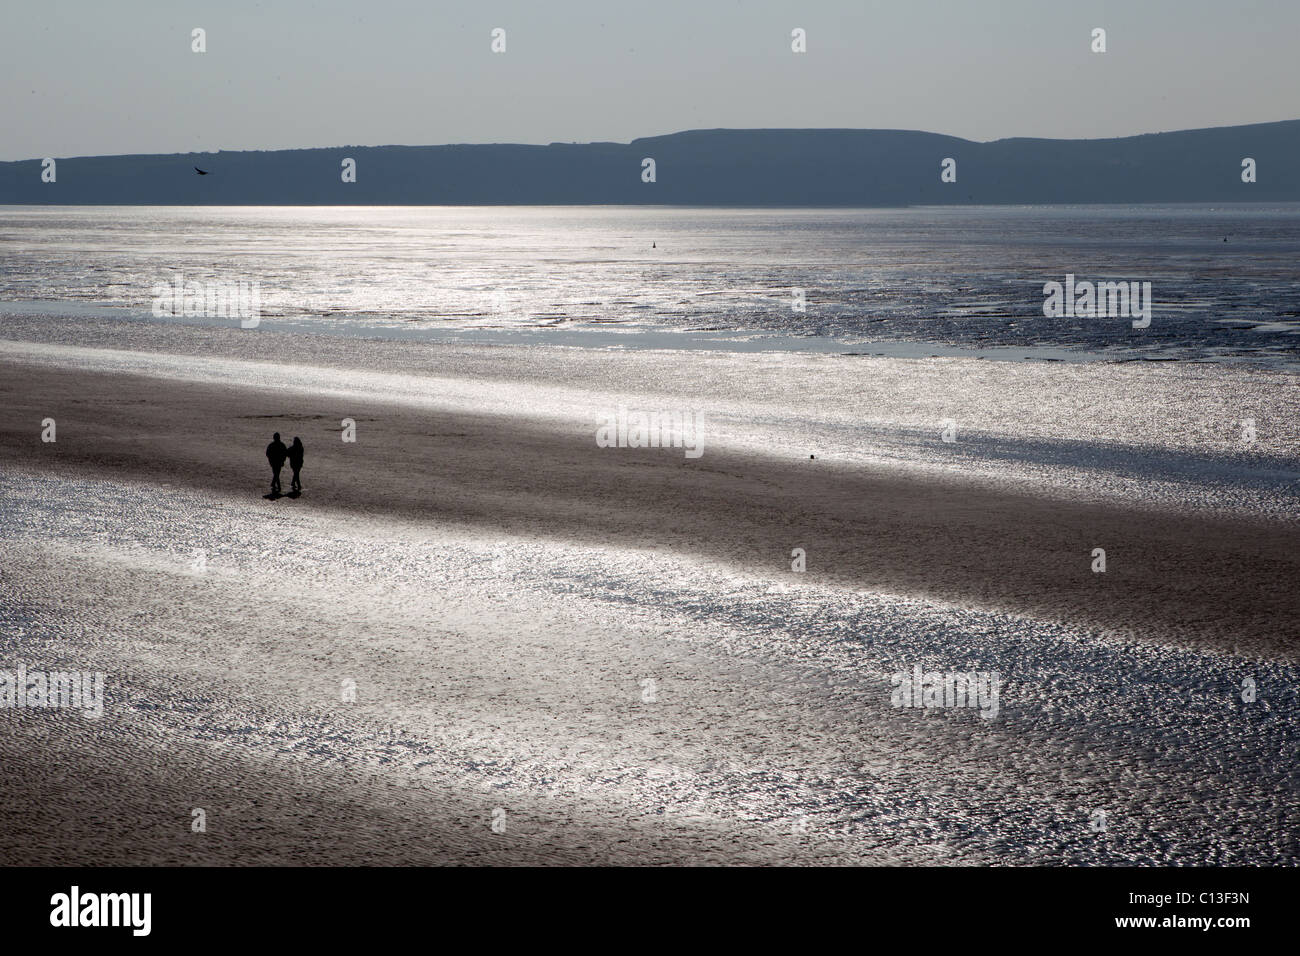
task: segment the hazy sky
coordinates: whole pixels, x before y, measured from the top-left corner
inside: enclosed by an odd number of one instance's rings
[[[693,128],[832,127],[919,129],[984,140],[1009,136],[1094,137],[1300,118],[1300,0],[1001,0],[790,0],[540,0],[454,3],[435,0],[208,0],[6,0],[0,33],[0,160],[115,153],[461,142],[619,141]],[[1093,27],[1107,29],[1107,54],[1089,52]],[[192,28],[206,29],[207,53],[191,53]],[[807,30],[807,53],[790,52],[794,27]],[[506,29],[506,53],[490,52],[492,28]]]

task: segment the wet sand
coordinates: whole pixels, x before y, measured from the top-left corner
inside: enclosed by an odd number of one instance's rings
[[[1133,503],[1102,496],[803,454],[798,445],[718,444],[693,461],[674,449],[597,449],[593,421],[467,410],[272,383],[257,387],[7,360],[0,362],[0,459],[5,491],[4,658],[104,668],[114,689],[103,721],[37,711],[4,711],[5,792],[0,859],[8,863],[1138,863],[1295,862],[1297,806],[1294,681],[1300,644],[1300,527],[1291,521]],[[937,667],[997,666],[1008,674],[1004,717],[891,709],[888,674],[914,661]],[[268,501],[264,447],[273,429],[307,444],[303,498]],[[472,387],[511,402],[509,383],[467,371]],[[1241,676],[1254,674],[1265,688],[1258,709],[1240,701]],[[1089,831],[1087,812],[1101,805],[1114,814],[1109,835]],[[338,701],[338,680],[359,673],[357,702]],[[57,419],[58,442],[39,441],[42,418]],[[193,808],[208,809],[207,833],[189,830]],[[791,549],[807,550],[807,572],[790,571]],[[1107,573],[1092,573],[1092,548],[1106,548]],[[357,421],[357,442],[340,441],[343,418]],[[190,552],[202,548],[209,570],[192,573]],[[504,833],[490,827],[496,809],[507,811]]]
[[[0,452],[10,464],[68,474],[97,475],[254,498],[270,486],[263,450],[272,429],[307,442],[311,508],[445,522],[507,533],[559,538],[592,546],[627,542],[726,562],[748,573],[771,573],[788,567],[793,547],[808,551],[810,579],[843,586],[987,605],[1083,627],[1127,629],[1147,641],[1297,661],[1300,646],[1300,526],[1161,511],[1000,490],[979,483],[861,468],[713,448],[695,461],[672,449],[599,449],[594,442],[595,423],[575,422],[567,428],[323,396],[308,400],[272,389],[239,390],[133,376],[10,366],[5,367],[0,395],[9,414],[0,432]],[[50,415],[58,422],[58,443],[42,444],[34,425]],[[340,421],[357,421],[358,442],[342,442]],[[1106,550],[1107,572],[1091,572],[1093,548]]]

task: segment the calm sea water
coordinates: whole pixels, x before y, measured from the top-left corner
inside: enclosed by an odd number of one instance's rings
[[[1290,365],[1300,362],[1300,205],[1214,207],[1209,205],[927,208],[892,210],[742,210],[597,207],[279,207],[0,207],[0,302],[90,303],[148,316],[151,287],[181,274],[189,281],[257,281],[266,318],[321,329],[408,335],[469,328],[647,330],[711,330],[857,343],[912,342],[968,347],[1051,346],[1136,357],[1250,359]],[[1154,302],[1150,328],[1134,330],[1127,319],[1045,318],[1043,284],[1071,274],[1091,281],[1149,280]],[[793,308],[793,289],[805,289],[806,310]]]

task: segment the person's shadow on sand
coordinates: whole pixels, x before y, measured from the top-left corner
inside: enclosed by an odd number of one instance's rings
[[[279,491],[274,491],[264,495],[263,498],[266,500],[278,500],[282,498],[297,499],[301,497],[302,492],[294,489],[287,493],[283,493]]]

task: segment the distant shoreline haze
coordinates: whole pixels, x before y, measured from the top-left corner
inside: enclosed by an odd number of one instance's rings
[[[935,133],[895,130],[696,130],[617,143],[527,145],[347,146],[293,150],[43,158],[0,163],[0,204],[249,205],[509,205],[902,206],[906,205],[1300,201],[1300,119],[1280,122],[1089,140],[1013,138],[981,143]]]

